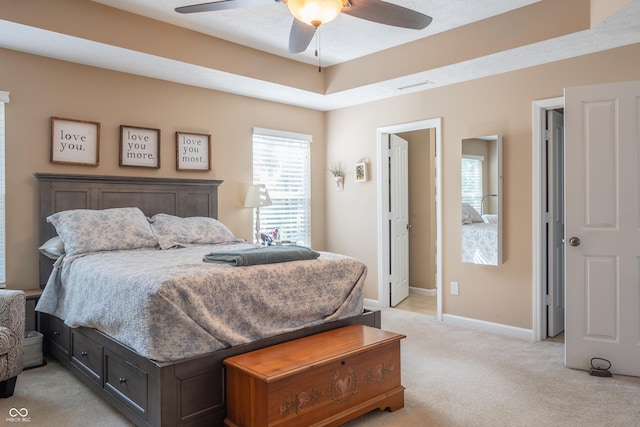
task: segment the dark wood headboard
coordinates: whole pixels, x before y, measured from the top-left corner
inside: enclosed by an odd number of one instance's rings
[[[202,216],[217,218],[218,212],[218,187],[224,181],[216,180],[135,177],[100,176],[81,175],[34,173],[40,185],[40,245],[57,234],[54,227],[46,222],[47,217],[56,212],[72,209],[103,209],[123,207],[139,207],[149,218],[157,213],[164,213],[183,217]],[[40,287],[44,288],[52,268],[52,260],[40,255]]]

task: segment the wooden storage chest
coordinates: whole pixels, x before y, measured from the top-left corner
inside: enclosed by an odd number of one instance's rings
[[[393,411],[404,407],[404,388],[401,384],[400,341],[406,336],[362,325],[351,325],[225,359],[226,370],[227,416],[224,423],[228,426],[336,426],[378,408]]]

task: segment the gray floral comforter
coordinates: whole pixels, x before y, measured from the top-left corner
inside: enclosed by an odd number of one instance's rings
[[[241,267],[203,262],[203,255],[218,250],[250,246],[246,244],[205,245],[169,250],[145,249],[102,252],[65,259],[54,269],[36,309],[54,315],[71,327],[85,326],[95,328],[114,338],[143,356],[160,362],[179,360],[313,325],[360,314],[363,310],[363,288],[367,270],[364,264],[352,258],[323,251],[318,259]]]

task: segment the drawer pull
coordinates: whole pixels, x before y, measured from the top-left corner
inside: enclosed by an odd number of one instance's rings
[[[126,379],[127,381],[126,377],[120,377],[119,380],[120,384],[122,384],[126,383]]]
[[[85,351],[82,351],[81,354],[82,357],[87,357],[88,355],[89,354]]]
[[[58,331],[53,331],[53,335],[55,336],[59,336],[60,334],[60,332]]]

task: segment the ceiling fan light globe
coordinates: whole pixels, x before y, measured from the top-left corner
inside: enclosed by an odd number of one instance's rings
[[[309,25],[313,25],[316,28],[335,19],[340,13],[343,7],[343,0],[288,0],[287,4],[290,11],[296,19]]]

